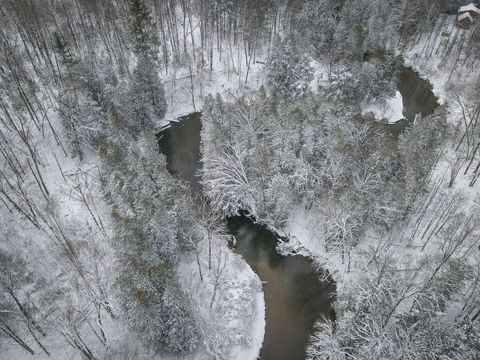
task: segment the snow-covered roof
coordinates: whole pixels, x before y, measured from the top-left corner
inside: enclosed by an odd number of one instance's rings
[[[474,12],[478,14],[480,14],[480,10],[475,4],[471,3],[470,4],[463,6],[459,8],[459,13],[469,12],[470,11]]]
[[[473,24],[473,19],[471,15],[467,12],[463,13],[458,16],[458,21],[465,20],[463,19],[468,18]]]

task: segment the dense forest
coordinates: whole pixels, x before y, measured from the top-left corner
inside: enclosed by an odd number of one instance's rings
[[[284,257],[302,256],[310,260],[319,278],[336,286],[331,298],[334,316],[317,315],[300,358],[312,360],[480,359],[480,113],[480,11],[473,3],[466,11],[472,22],[467,26],[459,22],[463,0],[0,0],[0,359],[257,359],[270,317],[264,313],[277,295],[264,293],[265,281],[235,248],[237,240],[229,229],[228,220],[242,215],[278,237],[277,252]],[[198,169],[193,168],[196,184],[172,169],[187,158],[160,153],[159,144],[171,122],[201,111]],[[188,146],[187,137],[176,145]],[[261,359],[274,359],[264,352]]]

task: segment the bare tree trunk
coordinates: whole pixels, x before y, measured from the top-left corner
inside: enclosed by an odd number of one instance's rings
[[[198,267],[200,278],[201,282],[203,282],[203,276],[201,266],[199,255],[199,253],[197,249],[196,252],[196,260]]]
[[[35,354],[33,350],[12,330],[1,318],[0,320],[0,330],[5,333],[5,334],[19,345],[25,350],[28,352],[33,355]]]

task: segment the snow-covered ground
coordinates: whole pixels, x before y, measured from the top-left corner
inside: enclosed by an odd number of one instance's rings
[[[184,359],[199,360],[207,358],[240,360],[247,359],[256,359],[263,342],[265,323],[265,304],[261,284],[258,277],[240,255],[233,253],[226,245],[224,239],[215,239],[213,251],[213,271],[208,271],[208,263],[205,255],[208,248],[205,240],[199,247],[204,249],[200,259],[203,277],[203,282],[200,278],[195,256],[185,258],[181,263],[179,271],[185,291],[191,296],[191,300],[195,305],[195,311],[200,329],[203,336],[202,343],[198,350]],[[218,280],[218,288],[213,303],[214,285]],[[215,280],[220,268],[221,276]],[[222,272],[222,266],[226,267]]]
[[[369,103],[362,106],[362,115],[367,116],[372,114],[377,121],[385,121],[389,123],[395,123],[404,118],[403,111],[403,99],[401,93],[397,90],[394,97],[385,100]]]
[[[439,99],[441,103],[446,102],[451,95],[451,91],[461,94],[466,89],[470,88],[477,83],[480,70],[478,62],[472,55],[469,50],[469,43],[471,38],[475,33],[478,24],[466,30],[456,26],[456,15],[441,14],[437,20],[432,32],[424,32],[411,41],[409,45],[398,51],[403,55],[406,64],[419,73],[421,77],[426,79],[432,84],[434,93]]]
[[[388,241],[390,246],[394,248],[398,271],[403,271],[417,266],[426,256],[425,248],[429,249],[428,253],[434,255],[439,251],[435,236],[427,243],[421,234],[429,234],[430,221],[438,209],[433,205],[431,209],[426,209],[420,206],[403,228],[405,236],[399,236],[393,231],[390,239],[382,239],[378,233],[371,229],[352,252],[350,263],[343,260],[341,255],[326,251],[324,245],[320,243],[318,234],[322,232],[322,213],[314,206],[307,212],[302,204],[293,210],[287,224],[280,232],[289,237],[289,242],[279,246],[282,253],[300,253],[312,257],[318,265],[328,270],[333,276],[339,288],[356,279],[355,268],[360,268],[364,259],[362,254],[371,247],[376,247],[384,241]],[[449,123],[460,124],[462,120],[462,107],[454,101],[478,81],[479,68],[477,63],[469,58],[466,45],[474,30],[463,30],[455,26],[455,16],[441,15],[431,33],[425,33],[412,40],[411,44],[398,52],[404,56],[406,65],[410,66],[433,85],[433,91],[447,109]],[[434,169],[429,183],[430,189],[438,186],[439,191],[432,203],[439,204],[446,198],[457,196],[468,200],[463,203],[461,210],[469,214],[478,201],[480,192],[478,188],[468,187],[472,174],[463,175],[464,166],[450,189],[448,185],[449,174],[455,153],[447,149]],[[377,120],[385,119],[391,124],[403,118],[403,99],[398,91],[395,96],[380,103],[363,104],[363,114],[373,113]],[[185,77],[182,88],[184,103],[175,100],[173,86],[167,89],[172,110],[169,116],[174,117],[193,110],[193,101],[187,100],[191,97],[190,78]],[[232,82],[226,74],[217,74],[219,78],[212,77],[213,83],[204,82],[199,76],[196,84],[203,84],[202,95],[216,92],[229,93]],[[249,87],[254,88],[263,84],[261,65],[255,65],[251,74]],[[314,64],[315,78],[312,82],[312,88],[324,81],[326,72],[320,64]],[[233,81],[239,85],[236,89],[246,87],[235,74]],[[202,96],[199,89],[195,98],[200,98],[195,108],[200,110]],[[424,219],[418,216],[425,211],[426,215]],[[226,287],[226,293],[235,290]],[[469,99],[464,99],[467,107]],[[204,309],[203,313],[209,313]]]
[[[160,126],[165,125],[170,121],[193,112],[202,110],[204,98],[209,95],[216,95],[217,93],[223,95],[230,94],[236,96],[240,96],[245,91],[260,88],[264,82],[263,64],[258,63],[250,65],[252,66],[246,83],[245,78],[242,74],[231,73],[225,70],[226,64],[218,60],[213,69],[220,69],[209,73],[202,71],[193,75],[192,80],[188,74],[188,69],[184,69],[168,75],[164,82],[168,107],[167,113]],[[192,97],[192,81],[193,83],[193,100]]]
[[[203,271],[204,281],[200,280],[195,258],[184,259],[180,267],[181,280],[186,292],[193,295],[191,300],[195,305],[199,323],[203,337],[201,346],[195,353],[186,356],[185,359],[197,360],[209,358],[241,360],[256,359],[262,346],[265,329],[265,303],[259,278],[242,258],[232,252],[224,241],[217,241],[213,252],[221,253],[226,265],[214,304],[210,309],[213,287],[213,274],[207,270]],[[205,64],[202,68],[199,64],[191,73],[188,66],[177,69],[172,68],[166,76],[159,74],[164,80],[168,109],[165,118],[157,125],[160,128],[180,117],[202,109],[205,97],[209,95],[240,96],[246,91],[260,88],[264,82],[264,63],[256,63],[252,60],[247,78],[247,64],[242,46],[232,50],[230,56],[221,56],[215,50],[213,58],[213,72],[208,71],[210,64]],[[200,33],[194,23],[194,35],[198,45]],[[207,269],[206,258],[201,256],[202,268]]]
[[[221,276],[221,284],[212,307],[210,308],[213,290],[213,273],[207,270],[203,270],[204,280],[200,280],[196,260],[192,258],[185,258],[179,268],[182,283],[187,293],[191,294],[196,308],[197,318],[203,336],[201,345],[196,352],[184,358],[190,360],[197,360],[210,358],[240,360],[256,359],[262,346],[265,329],[265,304],[260,279],[240,256],[233,253],[224,241],[217,241],[213,252],[221,255],[227,266]],[[171,68],[168,74],[159,74],[163,79],[168,107],[166,116],[158,123],[158,128],[162,128],[178,118],[196,111],[202,111],[204,98],[209,95],[240,96],[246,91],[260,88],[264,83],[264,62],[255,62],[252,58],[247,77],[248,62],[244,54],[243,44],[238,46],[228,55],[221,56],[218,51],[214,51],[213,60],[213,72],[209,71],[210,65],[206,63],[202,66],[197,58],[197,67],[190,69],[187,65],[180,68]],[[193,21],[193,32],[196,44],[200,43],[200,31]],[[207,269],[206,257],[200,257],[203,269]],[[186,47],[191,47],[190,37]]]
[[[455,16],[441,15],[432,33],[426,33],[413,40],[411,45],[398,52],[405,57],[405,62],[432,84],[434,93],[448,109],[450,123],[458,123],[461,119],[461,108],[452,101],[455,95],[472,86],[478,78],[479,67],[470,63],[462,43],[467,42],[473,31],[459,29],[455,25]],[[355,271],[349,271],[346,261],[342,261],[341,255],[328,252],[318,240],[318,234],[322,232],[322,213],[314,207],[307,212],[303,204],[294,210],[286,226],[280,232],[289,237],[289,242],[279,246],[282,253],[298,253],[313,257],[317,264],[326,269],[332,274],[340,287],[355,279]],[[244,83],[238,74],[214,73],[208,77],[197,75],[193,77],[195,108],[193,104],[190,77],[185,71],[178,81],[167,81],[166,86],[170,110],[166,119],[172,119],[190,112],[201,109],[203,97],[210,93],[235,94],[250,88],[257,88],[263,84],[263,64],[253,64],[248,82]],[[447,151],[434,170],[431,180],[431,187],[439,181],[443,182],[439,197],[457,194],[470,200],[464,206],[467,214],[470,206],[474,206],[480,191],[468,186],[469,176],[460,175],[451,190],[446,185],[451,159],[455,155]],[[414,214],[411,224],[406,224],[406,229],[412,233],[412,239],[390,239],[394,245],[398,266],[404,268],[413,267],[425,255],[421,250],[424,244],[423,240],[415,236]],[[403,98],[398,90],[395,96],[382,102],[363,104],[363,114],[373,113],[376,119],[393,123],[403,118]],[[370,230],[351,254],[351,269],[355,269],[357,261],[362,261],[362,252],[380,243],[379,234]],[[312,83],[313,90],[327,79],[327,69],[317,62],[312,62],[315,73],[315,77]],[[251,346],[248,357],[245,352],[230,355],[232,359],[247,359],[256,353]],[[226,294],[236,291],[234,285],[223,288]],[[264,334],[258,321],[257,331],[257,340]],[[200,313],[207,314],[209,309],[204,308]],[[257,314],[261,319],[263,313],[260,309]],[[435,247],[435,240],[428,245]],[[178,98],[174,94],[184,94]],[[243,349],[240,345],[233,349]],[[425,229],[428,225],[420,223]]]
[[[204,280],[200,280],[195,257],[184,257],[178,267],[182,285],[192,297],[203,337],[200,346],[196,352],[183,358],[191,360],[218,358],[222,359],[245,360],[257,358],[262,345],[265,326],[265,305],[260,280],[242,258],[231,251],[225,242],[218,241],[214,247],[215,258],[221,265],[224,261],[226,266],[219,278],[217,292],[213,300],[215,277],[215,271],[204,271]],[[100,160],[96,154],[88,152],[82,162],[67,156],[48,129],[43,134],[31,133],[40,140],[35,148],[44,165],[41,169],[47,189],[51,189],[51,203],[45,202],[37,190],[31,193],[46,214],[53,210],[59,229],[68,229],[74,240],[81,248],[81,259],[95,261],[101,259],[100,270],[106,278],[110,277],[114,262],[113,250],[109,241],[111,237],[110,209],[101,196],[99,173]],[[450,123],[460,123],[462,119],[462,108],[454,99],[478,80],[479,66],[468,56],[467,47],[474,30],[465,30],[455,27],[455,16],[441,15],[431,35],[426,33],[413,40],[411,45],[401,51],[406,63],[431,82],[436,96],[447,106]],[[187,66],[170,67],[167,74],[161,73],[165,87],[168,106],[167,116],[159,121],[159,127],[183,115],[202,109],[204,97],[217,93],[238,96],[248,89],[257,89],[264,84],[264,65],[251,59],[249,70],[242,44],[222,56],[215,49],[211,73],[210,64]],[[290,237],[290,242],[282,245],[282,250],[299,252],[310,256],[332,273],[339,286],[355,273],[349,271],[339,255],[328,253],[318,241],[318,235],[322,230],[321,212],[314,207],[307,213],[303,204],[294,210],[283,232]],[[62,277],[69,271],[64,264],[56,264],[56,253],[48,250],[52,247],[53,230],[42,231],[25,221],[19,221],[17,214],[7,213],[5,221],[10,226],[0,230],[0,234],[27,250],[27,258],[44,267],[40,271],[49,277]],[[434,170],[430,185],[440,183],[441,196],[459,195],[468,200],[462,206],[467,213],[479,197],[479,187],[469,187],[471,174],[463,175],[463,167],[451,189],[447,187],[448,176],[455,154],[449,149]],[[372,112],[376,118],[394,122],[402,118],[402,98],[398,91],[396,96],[383,103],[365,104],[363,114]],[[62,338],[52,331],[44,341],[53,354],[49,357],[33,344],[36,359],[79,359],[78,352],[66,346]],[[119,344],[129,339],[134,347],[135,338],[120,320],[105,317],[103,326],[110,344]],[[413,236],[413,241],[398,244],[398,256],[402,265],[414,263],[421,255],[422,240]],[[2,339],[0,359],[31,359],[29,354],[12,342]],[[377,241],[375,233],[371,232],[361,241],[356,253],[352,254],[352,269],[358,253]],[[324,81],[328,71],[317,63],[312,88]],[[61,128],[56,112],[46,103],[52,121],[57,129]],[[20,185],[25,189],[36,189],[34,179],[29,178],[30,183]],[[198,43],[199,29],[194,22],[192,31]],[[207,269],[206,258],[204,253],[200,262],[203,269]],[[92,334],[92,347],[101,346]],[[20,239],[9,239],[14,232]],[[139,353],[139,359],[150,355]]]
[[[226,43],[221,51],[215,46],[212,58],[212,65],[208,61],[208,57],[204,55],[204,63],[200,59],[198,53],[199,49],[196,50],[197,56],[191,67],[184,64],[177,67],[172,65],[167,71],[159,74],[163,81],[165,88],[168,107],[166,117],[160,121],[159,127],[165,126],[171,121],[195,111],[201,111],[205,97],[209,95],[227,95],[240,96],[246,91],[260,88],[264,83],[264,63],[267,55],[261,53],[254,56],[250,59],[245,57],[245,51],[243,43],[239,42],[237,46],[231,49]],[[187,23],[187,32],[192,33],[196,45],[200,44],[200,28],[195,18],[193,18],[191,30]],[[187,37],[187,47],[191,53],[192,45],[192,39]]]
[[[35,359],[76,359],[79,355],[77,350],[67,345],[61,332],[69,333],[67,323],[64,329],[58,326],[56,318],[63,316],[64,305],[69,302],[80,314],[82,305],[88,304],[83,297],[88,297],[84,281],[94,283],[93,277],[97,275],[98,285],[105,286],[103,290],[110,294],[113,262],[113,251],[109,242],[111,234],[110,209],[101,195],[102,191],[99,179],[100,160],[96,154],[86,151],[82,162],[77,158],[73,159],[65,153],[50,131],[44,129],[43,134],[35,133],[31,137],[38,140],[35,145],[36,154],[41,160],[41,165],[38,170],[49,193],[47,197],[42,196],[31,175],[25,176],[19,187],[32,202],[42,218],[38,228],[15,212],[4,211],[2,221],[9,226],[0,230],[3,239],[8,239],[4,244],[18,248],[18,252],[28,262],[35,264],[35,273],[49,282],[54,282],[57,290],[65,292],[58,307],[53,306],[51,317],[44,319],[48,332],[41,341],[51,354],[49,357],[40,347],[25,336],[29,345],[35,353]],[[31,359],[32,356],[10,339],[2,337],[0,359]],[[84,267],[84,279],[80,276],[62,250],[67,241],[72,243],[78,260]],[[103,326],[110,338],[119,327],[109,316],[103,316]],[[91,333],[84,337],[93,348],[102,346],[96,337]],[[48,115],[53,124],[58,124],[57,130],[61,128],[56,112],[50,108]],[[37,293],[33,290],[31,296],[36,297]],[[20,336],[24,333],[19,330]]]

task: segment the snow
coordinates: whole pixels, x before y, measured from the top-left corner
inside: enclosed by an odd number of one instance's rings
[[[265,329],[265,303],[259,278],[241,257],[231,252],[224,243],[216,243],[213,252],[219,251],[229,258],[225,272],[222,276],[225,280],[218,291],[215,305],[210,310],[210,303],[212,295],[211,275],[204,260],[202,265],[204,278],[203,284],[199,279],[197,265],[194,259],[184,259],[179,268],[182,283],[187,293],[194,294],[192,300],[198,312],[198,321],[204,334],[200,348],[192,354],[183,358],[187,360],[200,360],[215,354],[220,358],[236,360],[257,359],[262,346]],[[233,49],[230,57],[226,56],[222,59],[217,51],[214,51],[213,62],[213,73],[208,70],[210,64],[205,64],[203,68],[197,66],[190,75],[190,69],[186,67],[176,69],[171,68],[167,75],[160,74],[164,80],[168,109],[165,118],[160,121],[157,128],[167,128],[170,123],[183,116],[202,109],[204,100],[207,95],[239,96],[246,91],[259,88],[264,84],[263,69],[263,62],[252,62],[247,79],[246,70],[247,64],[242,47],[239,43],[239,48]],[[199,44],[199,27],[193,24],[195,42]],[[228,355],[221,349],[229,349]]]
[[[165,117],[158,126],[161,127],[178,118],[191,113],[202,110],[204,100],[206,96],[219,94],[239,96],[244,92],[253,89],[258,89],[263,85],[264,81],[262,64],[252,64],[250,73],[246,83],[244,78],[239,75],[230,73],[225,70],[215,71],[210,74],[201,74],[194,75],[192,79],[194,86],[194,98],[195,104],[193,104],[190,77],[180,76],[177,74],[169,74],[164,82],[168,107],[167,113]],[[225,64],[218,62],[215,66],[223,69]]]
[[[460,7],[458,12],[460,13],[472,11],[478,14],[480,14],[480,9],[472,3],[469,4],[464,6],[462,6]]]
[[[224,241],[215,244],[213,252],[219,251],[228,257],[227,267],[221,277],[226,279],[218,291],[215,305],[210,309],[212,293],[211,276],[204,258],[202,266],[205,279],[203,283],[199,279],[197,265],[195,259],[184,259],[179,267],[179,273],[186,292],[195,295],[192,299],[199,315],[198,319],[203,335],[202,344],[197,351],[184,357],[185,360],[199,360],[209,358],[214,354],[219,358],[238,360],[257,359],[262,346],[265,329],[265,303],[259,278],[242,258],[230,251]],[[247,78],[247,62],[244,56],[243,44],[239,43],[238,47],[232,50],[230,56],[221,57],[217,48],[214,50],[212,72],[209,71],[210,66],[207,62],[202,66],[197,58],[197,65],[192,71],[187,67],[177,68],[171,67],[167,74],[159,74],[164,80],[168,108],[166,116],[157,125],[158,129],[168,128],[171,122],[185,115],[202,110],[204,100],[207,95],[239,96],[248,90],[260,88],[264,82],[263,70],[265,64],[252,60]],[[193,18],[193,33],[196,45],[200,43],[200,31]],[[225,353],[225,349],[229,349],[229,354]],[[192,39],[188,38],[189,46]]]
[[[178,270],[181,275],[182,286],[194,295],[192,300],[198,309],[199,320],[204,336],[202,346],[194,353],[183,358],[195,360],[211,358],[213,354],[223,354],[225,359],[244,360],[257,358],[262,345],[265,329],[265,303],[259,278],[241,257],[233,253],[225,244],[218,242],[213,250],[229,259],[212,310],[210,304],[213,290],[212,273],[206,270],[205,257],[202,258],[205,280],[200,281],[194,258],[185,257],[181,262]],[[48,138],[36,149],[47,165],[42,170],[48,188],[55,190],[53,201],[65,226],[87,229],[78,233],[79,237],[89,235],[90,244],[99,243],[106,251],[103,267],[107,268],[113,264],[113,252],[107,240],[110,230],[108,205],[102,200],[98,175],[99,158],[89,151],[82,162],[65,155],[52,137]],[[209,64],[194,69],[191,77],[188,67],[170,68],[166,75],[160,74],[164,81],[167,96],[168,110],[166,117],[159,122],[158,126],[168,126],[169,122],[185,114],[201,110],[204,98],[209,94],[223,94],[238,95],[249,89],[257,89],[264,84],[263,64],[252,61],[247,79],[243,46],[239,45],[233,52],[231,58],[222,58],[216,50],[213,59],[213,72],[208,71]],[[449,91],[450,79],[458,86],[468,87],[477,80],[477,73],[462,68],[456,64],[456,55],[461,49],[460,45],[453,44],[452,56],[446,59],[430,54],[440,54],[451,45],[441,35],[434,40],[427,33],[403,51],[407,63],[433,84],[434,93],[440,98],[441,102],[448,105],[452,121],[460,121],[460,109],[452,104]],[[356,274],[348,272],[339,255],[328,253],[318,239],[318,235],[322,230],[322,214],[315,206],[308,212],[302,203],[292,214],[283,232],[290,238],[290,242],[279,245],[283,253],[299,253],[315,257],[315,261],[329,270],[340,286]],[[12,215],[9,223],[26,238],[36,242],[36,253],[28,254],[47,266],[53,261],[47,245],[49,240],[45,234],[24,223],[20,224]],[[402,118],[403,100],[398,90],[395,96],[383,102],[365,104],[362,114],[373,113],[377,119],[385,119],[392,124]],[[468,187],[469,177],[463,175],[463,168],[451,191],[443,186],[443,195],[458,193],[468,199],[463,210],[468,211],[479,195],[479,189]],[[74,358],[74,351],[69,349],[60,338],[51,336],[46,341],[49,347],[58,350],[49,358],[36,348],[36,359],[55,359]],[[418,239],[409,244],[399,243],[397,256],[404,266],[413,263],[421,257]],[[457,37],[468,39],[472,32],[459,29],[455,26],[456,16],[447,17],[443,26],[435,26],[434,33],[448,32],[450,40]],[[112,343],[124,338],[134,338],[120,321],[106,321],[105,328]],[[433,181],[446,181],[453,153],[449,150],[434,171]],[[1,358],[16,359],[31,358],[23,350],[4,339]],[[80,183],[91,186],[91,195],[87,195],[87,202],[95,205],[94,214],[89,213],[85,204],[75,195],[74,188]],[[352,255],[354,264],[362,250],[377,242],[375,232],[369,232],[361,242],[357,252]],[[311,62],[316,75],[312,83],[312,88],[328,76],[328,69],[316,62]],[[480,12],[474,5],[470,4],[459,9],[469,17],[468,11]],[[94,216],[101,218],[106,230],[101,231],[95,224]],[[50,114],[55,122],[59,122],[53,109]],[[198,27],[194,24],[194,36],[198,39]]]
[[[209,95],[230,95],[239,96],[246,91],[260,88],[264,83],[264,66],[266,54],[259,53],[249,62],[245,56],[243,43],[238,42],[237,46],[228,50],[228,46],[224,44],[223,57],[216,46],[213,51],[212,64],[208,64],[208,60],[205,56],[203,65],[198,56],[191,69],[186,65],[176,68],[173,64],[168,70],[167,74],[163,73],[158,74],[163,80],[165,88],[168,107],[167,113],[157,126],[161,127],[178,118],[196,111],[201,111],[205,97]],[[192,20],[192,30],[186,29],[192,32],[196,46],[200,43],[200,27],[195,16]],[[191,38],[187,37],[187,49],[192,47]],[[214,71],[209,71],[211,66]]]
[[[110,276],[109,271],[114,261],[112,248],[108,240],[111,228],[109,219],[110,209],[103,199],[100,181],[98,176],[100,159],[95,154],[86,150],[83,161],[66,155],[56,141],[52,133],[46,131],[42,134],[32,133],[32,139],[38,139],[35,149],[37,156],[42,159],[42,165],[39,170],[49,191],[49,203],[43,198],[35,184],[27,176],[21,185],[24,191],[35,200],[39,212],[56,219],[54,228],[43,225],[43,229],[38,229],[25,219],[14,212],[2,212],[3,222],[9,225],[1,230],[2,235],[15,234],[10,243],[26,252],[26,260],[36,265],[36,270],[49,281],[55,279],[58,285],[72,287],[72,279],[77,276],[59,252],[54,239],[58,230],[66,233],[74,244],[83,264],[88,267],[97,260],[98,270],[102,272],[101,278]],[[64,338],[52,329],[42,341],[53,355],[48,357],[38,346],[29,339],[28,344],[35,352],[34,359],[75,359],[79,352],[66,345]],[[2,359],[30,359],[31,355],[7,338],[0,346]],[[65,301],[70,297],[74,303],[81,303],[81,291],[77,288],[68,292]],[[103,320],[105,329],[110,328],[112,334],[120,327],[104,315]],[[59,120],[52,108],[48,114],[56,129],[62,129]],[[100,346],[98,340],[90,332],[90,336],[85,336],[92,347]],[[79,190],[83,191],[84,200]]]
[[[434,93],[439,100],[440,104],[445,104],[449,99],[449,88],[454,87],[457,93],[463,93],[465,89],[471,88],[477,82],[480,71],[478,64],[478,60],[471,61],[467,55],[470,49],[466,45],[474,34],[475,28],[466,29],[462,29],[457,26],[457,15],[451,15],[441,14],[434,27],[432,33],[427,32],[416,36],[406,47],[399,52],[404,58],[406,65],[411,67],[432,84]],[[448,36],[443,36],[443,34],[448,34]],[[464,62],[468,60],[468,64]]]
[[[320,268],[328,270],[337,283],[341,283],[347,273],[346,268],[342,263],[341,256],[327,251],[324,246],[319,240],[318,234],[322,232],[323,222],[323,216],[317,207],[313,207],[308,211],[305,210],[305,204],[300,204],[294,211],[283,231],[290,241],[279,245],[280,252],[285,255],[292,254],[300,254],[304,256],[312,258]]]
[[[401,93],[397,90],[395,96],[382,101],[373,102],[366,104],[363,108],[362,115],[373,114],[376,120],[382,120],[386,119],[388,123],[395,123],[404,118],[403,113],[403,99]]]
[[[207,354],[214,354],[218,358],[222,358],[235,360],[254,359],[258,357],[263,341],[265,329],[265,305],[261,283],[258,277],[241,256],[233,253],[224,240],[217,238],[212,241],[213,264],[212,270],[208,270],[207,252],[208,244],[204,240],[199,246],[201,250],[200,259],[204,280],[200,279],[197,263],[194,256],[187,257],[180,262],[179,272],[183,287],[186,293],[190,294],[201,331],[204,334],[201,345],[197,351],[184,357],[185,360],[197,360],[204,359]],[[220,278],[220,284],[212,307],[210,307],[215,283],[215,269],[218,261],[225,261],[226,267]]]
[[[262,290],[256,294],[255,299],[256,308],[253,310],[255,315],[253,320],[251,324],[251,346],[245,347],[237,345],[233,347],[230,355],[230,359],[235,360],[253,359],[257,359],[259,355],[263,342],[265,331],[265,302]]]
[[[316,93],[318,90],[319,86],[328,86],[330,83],[329,75],[331,71],[331,66],[330,68],[321,62],[315,60],[310,61],[310,65],[313,70],[313,79],[310,84],[311,90]]]
[[[469,14],[471,13],[465,12],[467,13],[460,14],[458,17],[458,19],[459,21],[465,19],[469,19],[471,23],[473,23],[473,19],[471,15]]]

